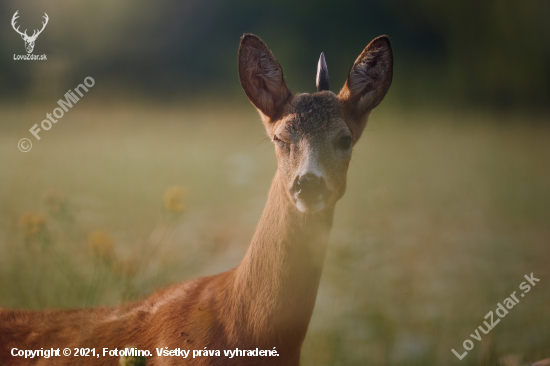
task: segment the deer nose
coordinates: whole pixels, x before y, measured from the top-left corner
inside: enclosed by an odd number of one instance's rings
[[[312,174],[307,174],[305,175],[300,177],[296,183],[298,187],[299,187],[304,190],[307,190],[314,189],[320,185],[320,183],[321,179],[317,176]]]
[[[326,189],[325,183],[323,179],[316,175],[310,173],[299,177],[295,182],[294,187],[294,191],[296,195],[296,198],[307,200],[317,200],[323,197],[318,197],[323,194]]]

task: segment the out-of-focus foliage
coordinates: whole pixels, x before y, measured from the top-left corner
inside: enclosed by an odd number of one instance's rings
[[[92,2],[51,1],[24,3],[8,0],[0,3],[1,34],[0,40],[0,94],[20,96],[42,96],[65,91],[89,75],[117,90],[128,90],[163,97],[184,93],[228,95],[240,91],[236,71],[236,53],[240,36],[247,31],[262,37],[279,59],[291,88],[294,92],[312,92],[317,59],[321,51],[325,52],[331,77],[331,89],[336,92],[340,88],[353,61],[370,40],[379,34],[389,34],[392,40],[396,57],[393,96],[403,102],[416,103],[425,99],[440,99],[450,102],[470,102],[500,106],[522,106],[543,105],[550,98],[550,27],[550,5],[547,0],[516,1],[512,0],[412,0],[330,1],[326,0],[240,1],[203,0],[115,1],[99,0]],[[20,29],[39,27],[44,12],[48,13],[51,21],[36,42],[35,54],[47,54],[48,62],[13,61],[13,54],[25,54],[22,39],[11,29],[10,20],[16,10],[20,11]]]
[[[444,41],[442,50],[444,55],[443,62],[445,82],[454,96],[506,105],[528,104],[548,101],[550,94],[550,8],[549,1],[539,0],[523,2],[511,0],[454,0],[448,1],[426,0],[405,1],[399,0],[391,0],[393,8],[403,21],[410,23],[410,30],[414,33],[425,23],[435,35]]]

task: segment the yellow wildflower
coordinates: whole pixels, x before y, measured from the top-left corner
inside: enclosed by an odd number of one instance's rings
[[[89,234],[88,238],[88,242],[95,255],[104,260],[109,261],[114,258],[114,241],[111,236],[107,233],[100,230],[96,230]]]
[[[32,212],[25,212],[19,219],[18,224],[20,228],[24,229],[26,237],[32,237],[36,236],[44,230],[46,222],[46,218],[44,214],[36,214]]]
[[[164,193],[163,199],[165,207],[168,211],[178,213],[183,212],[186,208],[183,202],[187,194],[186,188],[179,186],[174,186],[167,189]]]

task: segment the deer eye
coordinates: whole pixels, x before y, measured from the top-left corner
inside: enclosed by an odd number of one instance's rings
[[[347,150],[351,147],[352,139],[350,136],[344,136],[338,140],[337,145],[338,148],[343,150]]]
[[[279,143],[281,143],[287,145],[287,143],[277,137],[277,135],[274,135],[273,137],[273,141]]]

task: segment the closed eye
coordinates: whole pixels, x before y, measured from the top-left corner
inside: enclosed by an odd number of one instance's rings
[[[288,145],[285,141],[282,140],[276,135],[273,136],[273,141],[279,143],[283,144]]]

